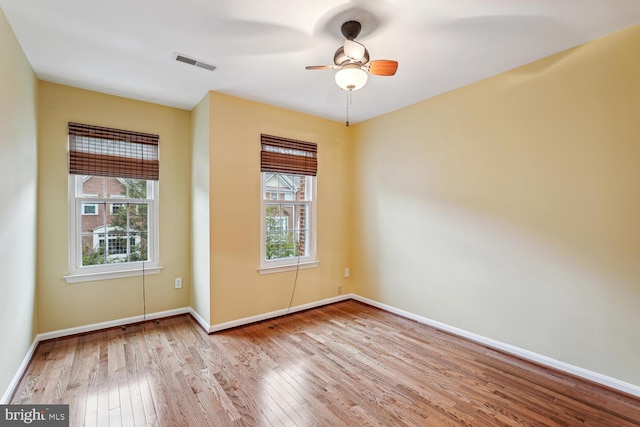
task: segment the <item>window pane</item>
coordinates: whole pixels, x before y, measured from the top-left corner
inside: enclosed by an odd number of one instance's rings
[[[129,236],[129,261],[149,261],[148,246],[148,232],[139,232],[137,233],[131,233]]]
[[[97,265],[104,264],[105,262],[104,233],[97,232],[95,233],[89,232],[87,233],[82,233],[82,266]]]
[[[147,181],[140,179],[120,179],[121,183],[121,194],[127,198],[134,199],[147,199]]]
[[[105,177],[89,176],[83,176],[77,178],[82,180],[80,184],[79,191],[79,197],[102,197],[105,193]]]
[[[148,232],[148,207],[146,203],[109,203],[108,206],[109,210],[112,214],[108,216],[108,222],[110,227],[118,231],[139,232]]]
[[[285,201],[300,200],[310,200],[310,195],[305,190],[307,186],[308,177],[298,175],[270,173],[263,173],[263,185],[264,191],[263,198],[267,200],[281,200]]]
[[[112,198],[112,197],[136,199],[148,199],[148,181],[139,179],[130,179],[110,177],[92,176],[83,176],[77,178],[83,180],[79,184],[78,197]]]
[[[308,253],[308,244],[306,236],[308,235],[308,219],[306,213],[308,210],[308,205],[274,204],[267,204],[265,213],[266,255],[267,260],[288,258],[300,256],[306,256]]]

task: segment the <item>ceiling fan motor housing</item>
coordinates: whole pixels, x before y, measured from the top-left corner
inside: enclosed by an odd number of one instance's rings
[[[353,40],[358,36],[361,30],[361,26],[360,22],[356,21],[348,21],[342,24],[341,31],[343,35],[346,39]]]

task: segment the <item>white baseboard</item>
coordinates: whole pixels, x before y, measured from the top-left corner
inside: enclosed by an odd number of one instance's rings
[[[355,294],[349,295],[353,299],[403,317],[450,333],[470,340],[494,349],[499,350],[523,359],[567,373],[640,398],[640,386],[629,383],[582,368],[514,346],[495,340],[452,326],[427,318],[366,298],[360,296]]]
[[[32,358],[36,348],[39,342],[37,335],[28,350],[18,370],[9,385],[1,399],[0,404],[9,404],[9,401],[13,395],[19,383],[27,369],[30,362]]]
[[[191,307],[190,306],[189,311],[191,315],[200,325],[205,331],[209,332],[210,328],[210,325],[204,319],[200,314]]]
[[[293,307],[288,310],[284,309],[274,311],[258,315],[227,322],[217,324],[210,326],[209,333],[211,333],[249,324],[282,316],[288,313],[290,314],[301,311],[326,305],[341,301],[347,300],[352,298],[352,294],[346,294]]]
[[[174,309],[165,311],[146,314],[145,316],[141,315],[109,321],[60,330],[48,332],[40,334],[35,338],[39,341],[42,341],[78,334],[97,331],[99,330],[131,324],[148,320],[153,320],[178,315],[190,313],[191,311],[190,307],[184,307],[182,308]]]

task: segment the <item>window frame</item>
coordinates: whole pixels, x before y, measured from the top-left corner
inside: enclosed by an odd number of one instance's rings
[[[69,234],[68,238],[69,262],[69,274],[63,277],[67,283],[74,283],[146,275],[160,274],[162,267],[159,263],[159,181],[147,180],[147,193],[151,198],[144,199],[110,198],[112,197],[99,198],[94,195],[83,195],[86,197],[78,197],[78,194],[82,194],[82,184],[87,175],[80,175],[68,174],[68,204]],[[88,266],[82,266],[82,204],[87,202],[96,203],[142,203],[147,204],[149,221],[148,236],[148,250],[149,260]]]
[[[299,269],[311,268],[319,266],[317,257],[317,176],[286,173],[269,172],[260,172],[260,265],[257,271],[261,274],[268,274]],[[286,205],[303,205],[307,206],[308,235],[304,237],[306,238],[308,254],[304,256],[297,256],[286,258],[268,260],[266,257],[266,210],[268,205]],[[311,194],[309,199],[300,201],[292,200],[287,200],[271,199],[265,188],[265,176],[268,174],[283,175],[296,175],[304,177],[309,180],[304,187],[309,189]]]

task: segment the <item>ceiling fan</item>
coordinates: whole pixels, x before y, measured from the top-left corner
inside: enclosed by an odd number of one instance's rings
[[[398,65],[398,61],[388,60],[376,60],[370,61],[369,51],[361,44],[354,40],[359,34],[361,30],[361,24],[357,21],[347,21],[341,25],[341,31],[345,39],[344,45],[338,48],[334,55],[334,65],[310,66],[305,67],[308,70],[315,70],[338,69],[335,78],[336,83],[341,89],[351,91],[359,89],[365,85],[369,74],[381,76],[393,76],[396,72]]]

